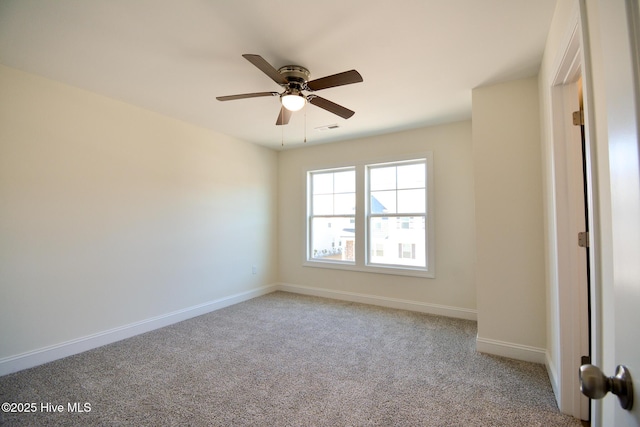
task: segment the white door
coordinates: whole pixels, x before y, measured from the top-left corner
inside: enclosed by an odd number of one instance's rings
[[[627,365],[633,378],[635,401],[630,411],[623,410],[616,396],[610,393],[601,400],[594,402],[594,424],[609,427],[640,426],[640,267],[640,182],[639,115],[640,89],[638,80],[639,72],[637,53],[638,35],[631,29],[640,22],[638,0],[585,0],[591,55],[593,94],[593,116],[598,149],[606,152],[600,155],[608,158],[608,169],[599,164],[601,180],[600,206],[602,210],[600,220],[601,243],[603,248],[601,289],[596,292],[596,310],[600,310],[595,327],[600,337],[594,351],[599,354],[597,362],[606,376],[613,376],[617,365]]]

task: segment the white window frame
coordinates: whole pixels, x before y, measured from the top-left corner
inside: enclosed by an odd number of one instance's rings
[[[356,167],[337,167],[326,169],[307,171],[307,230],[306,234],[307,250],[307,261],[315,263],[328,264],[355,265],[355,261],[315,258],[313,256],[313,243],[311,235],[313,219],[316,218],[323,218],[327,219],[336,218],[353,218],[357,223],[356,215],[340,214],[313,214],[313,197],[314,193],[313,188],[313,175],[316,174],[342,172],[353,170],[357,174]],[[357,184],[356,186],[356,199],[357,197]],[[357,212],[357,205],[356,207],[356,214]]]
[[[321,165],[304,169],[304,178],[307,184],[305,197],[306,209],[305,232],[304,236],[306,250],[303,256],[303,266],[336,269],[429,278],[435,278],[435,228],[434,183],[433,152],[423,152],[408,155],[361,160],[354,162],[345,162]],[[386,163],[391,165],[422,160],[426,163],[426,211],[425,215],[426,251],[426,267],[419,267],[400,265],[373,264],[368,261],[370,251],[368,237],[369,233],[368,226],[369,222],[368,213],[368,167]],[[320,260],[312,258],[311,239],[311,207],[310,202],[312,193],[310,177],[313,172],[344,170],[351,167],[355,168],[356,174],[355,255],[355,263],[332,260]]]

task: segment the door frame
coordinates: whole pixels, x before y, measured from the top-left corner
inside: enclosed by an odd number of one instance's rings
[[[550,148],[552,152],[551,182],[552,194],[551,221],[552,239],[549,243],[554,265],[550,269],[555,285],[550,287],[550,316],[554,319],[558,330],[552,333],[551,351],[556,351],[555,355],[547,356],[547,365],[559,408],[562,412],[584,420],[591,418],[589,400],[579,392],[578,368],[581,364],[581,356],[599,357],[594,351],[600,339],[596,327],[599,319],[597,310],[592,309],[589,317],[589,304],[595,308],[594,297],[599,286],[598,271],[598,245],[597,212],[594,206],[597,200],[596,172],[592,165],[595,153],[591,142],[589,77],[586,67],[588,51],[583,30],[583,0],[575,1],[570,30],[565,37],[559,56],[553,68],[553,75],[550,85],[552,144]],[[584,110],[586,192],[579,191],[580,198],[584,194],[584,204],[575,197],[576,188],[584,189],[583,182],[576,184],[576,179],[582,179],[582,165],[579,127],[573,125],[571,111],[579,109],[578,88],[581,81]],[[592,271],[587,282],[586,250],[577,245],[577,230],[582,226],[589,229],[589,267]],[[577,219],[580,215],[583,219],[585,205],[589,213],[587,225]],[[576,175],[579,162],[580,176]]]

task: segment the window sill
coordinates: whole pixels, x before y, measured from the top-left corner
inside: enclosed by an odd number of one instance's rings
[[[307,260],[303,264],[305,267],[333,269],[368,273],[392,275],[417,277],[424,278],[435,278],[435,273],[432,271],[422,269],[407,267],[399,267],[395,266],[391,267],[371,266],[359,266],[355,264],[347,263]]]

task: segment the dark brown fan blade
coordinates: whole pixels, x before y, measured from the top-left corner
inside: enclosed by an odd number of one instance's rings
[[[361,82],[363,82],[363,77],[355,70],[348,71],[336,74],[313,80],[308,82],[307,86],[310,90],[315,91],[333,87],[351,84]]]
[[[280,85],[285,85],[287,82],[285,78],[270,64],[263,58],[259,55],[253,54],[243,54],[242,56],[250,62],[268,76],[274,81]]]
[[[324,109],[341,117],[345,119],[349,118],[355,114],[355,112],[333,102],[321,97],[310,95],[307,100],[312,104],[316,106]]]
[[[279,96],[279,93],[275,92],[259,92],[260,93],[237,94],[239,95],[222,96],[216,97],[217,100],[222,101],[227,101],[241,99],[270,96]]]
[[[284,107],[285,106],[282,106],[277,120],[276,125],[287,125],[292,115],[292,112]]]

